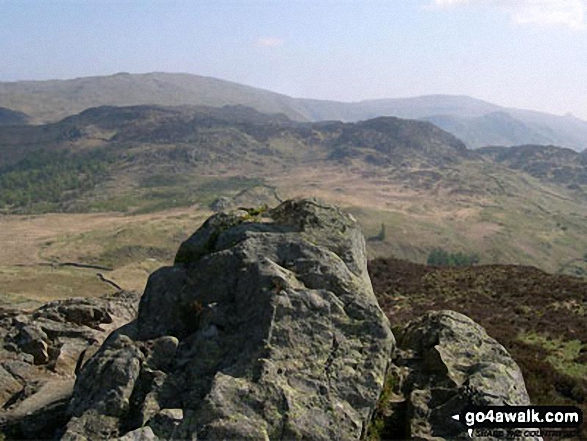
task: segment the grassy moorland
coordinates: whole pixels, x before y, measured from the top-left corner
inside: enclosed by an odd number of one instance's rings
[[[171,264],[179,244],[201,224],[209,212],[179,209],[160,213],[129,216],[114,213],[104,214],[50,214],[30,216],[5,216],[0,218],[0,241],[3,245],[0,252],[0,305],[30,308],[52,299],[78,296],[95,296],[115,291],[113,287],[99,279],[98,273],[127,290],[142,291],[149,274],[161,266]],[[71,266],[71,263],[92,266],[88,267]]]

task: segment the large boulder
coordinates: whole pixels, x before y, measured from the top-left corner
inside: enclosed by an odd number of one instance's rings
[[[214,215],[179,248],[174,265],[152,273],[140,303],[138,318],[112,334],[82,370],[75,385],[65,439],[93,439],[123,437],[202,439],[272,439],[357,440],[364,434],[380,395],[395,342],[387,320],[376,301],[367,272],[364,239],[355,220],[337,208],[312,199],[290,200],[271,210],[240,210]]]
[[[422,317],[411,322],[398,337],[398,348],[394,356],[390,377],[394,388],[387,414],[377,416],[387,420],[383,436],[392,436],[396,439],[408,438],[425,439],[470,439],[462,424],[452,418],[467,406],[530,405],[530,401],[520,369],[502,345],[489,336],[483,328],[465,315],[452,311],[434,311],[426,314]]]

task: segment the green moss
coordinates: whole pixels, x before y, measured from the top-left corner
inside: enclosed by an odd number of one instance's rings
[[[518,339],[526,343],[537,345],[547,350],[550,354],[545,358],[555,369],[561,373],[577,378],[587,378],[587,365],[576,361],[580,355],[582,350],[586,349],[587,345],[578,340],[573,340],[565,341],[561,339],[552,339],[536,333],[530,333],[526,334],[521,334]]]
[[[243,217],[243,222],[258,222],[264,213],[265,213],[270,209],[266,203],[261,206],[253,208],[249,208],[239,207],[239,209],[247,212],[247,215]]]
[[[366,434],[364,439],[368,441],[379,441],[387,438],[386,434],[390,429],[388,426],[388,418],[392,410],[392,400],[394,388],[396,384],[396,377],[390,373],[386,377],[380,397],[377,403],[375,411],[367,429]]]

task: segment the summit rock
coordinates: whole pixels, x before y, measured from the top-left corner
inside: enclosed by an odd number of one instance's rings
[[[173,266],[162,268],[151,275],[142,298],[137,319],[115,331],[80,371],[69,406],[70,419],[63,438],[75,440],[138,436],[156,438],[223,439],[287,439],[342,440],[359,439],[365,433],[381,393],[395,343],[389,325],[374,296],[367,271],[364,239],[354,218],[339,209],[311,198],[286,201],[272,210],[252,209],[215,214],[180,247]]]

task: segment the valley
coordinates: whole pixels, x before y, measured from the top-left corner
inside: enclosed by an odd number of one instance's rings
[[[0,1],[0,440],[271,440],[362,441],[494,438],[587,439],[587,63],[587,0],[278,1]]]
[[[140,106],[136,107],[91,109],[52,125],[10,127],[0,134],[2,157],[0,198],[4,214],[0,218],[2,303],[31,304],[61,295],[98,295],[109,289],[92,270],[57,266],[67,262],[106,266],[105,276],[124,288],[141,291],[149,272],[172,261],[174,249],[212,213],[212,204],[221,197],[228,206],[255,207],[294,197],[315,196],[344,207],[358,219],[367,240],[369,258],[394,256],[423,264],[434,248],[477,255],[481,264],[508,264],[531,265],[552,273],[584,275],[587,268],[584,256],[587,251],[587,218],[584,163],[575,161],[577,153],[552,147],[547,154],[537,155],[541,147],[507,150],[514,160],[495,149],[468,151],[458,139],[427,123],[384,117],[359,123],[299,123],[278,115],[266,115],[242,106],[221,108]],[[30,265],[41,265],[33,278]],[[378,237],[383,225],[385,237]]]

